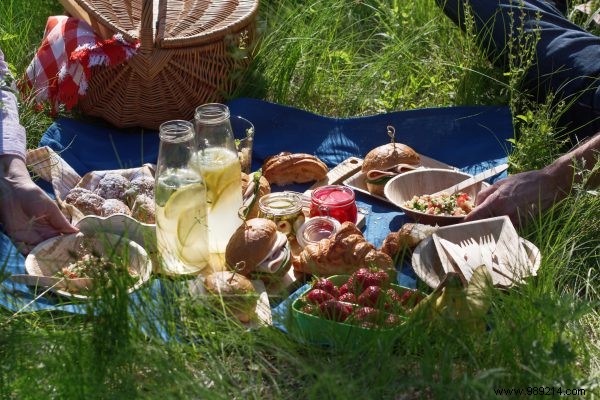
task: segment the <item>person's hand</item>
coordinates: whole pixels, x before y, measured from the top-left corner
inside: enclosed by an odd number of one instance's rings
[[[24,161],[15,156],[3,155],[0,159],[0,222],[4,230],[12,239],[22,252],[26,253],[38,243],[46,239],[57,235],[77,232],[77,229],[70,224],[52,199],[31,180]]]
[[[553,175],[547,169],[536,170],[520,173],[501,180],[484,189],[477,195],[475,208],[465,217],[465,221],[469,221],[503,215],[507,215],[516,226],[523,224],[527,220],[535,216],[542,210],[546,209],[565,196],[564,188],[559,184]]]

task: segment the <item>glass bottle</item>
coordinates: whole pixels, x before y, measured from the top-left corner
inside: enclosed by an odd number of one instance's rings
[[[207,190],[207,214],[210,252],[221,258],[229,240],[234,232],[242,223],[238,211],[242,205],[241,180],[241,168],[234,140],[230,119],[229,109],[226,105],[215,103],[209,103],[198,107],[195,112],[195,122],[197,150],[193,158],[193,166],[203,177]]]
[[[184,275],[197,274],[207,266],[210,259],[206,211],[206,186],[200,174],[192,168],[190,164],[195,146],[195,138],[194,127],[189,121],[174,120],[163,123],[160,127],[160,145],[157,163],[155,201],[156,201],[157,244],[160,257],[162,273],[169,275]]]

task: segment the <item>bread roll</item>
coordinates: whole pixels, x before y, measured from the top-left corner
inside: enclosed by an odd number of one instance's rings
[[[328,170],[327,166],[319,159],[312,155],[304,153],[297,153],[283,152],[267,158],[263,164],[262,169],[263,174],[270,184],[281,185],[285,185],[295,183],[303,183],[320,180],[326,177]]]
[[[384,187],[388,180],[404,170],[408,170],[416,168],[420,163],[420,156],[409,146],[399,143],[389,143],[384,145],[377,147],[370,151],[365,157],[362,165],[361,170],[366,176],[368,192],[384,197]]]
[[[405,251],[414,249],[422,240],[431,235],[439,228],[428,225],[411,223],[407,223],[402,226],[400,230],[388,234],[383,243],[380,250],[388,255],[393,259]]]

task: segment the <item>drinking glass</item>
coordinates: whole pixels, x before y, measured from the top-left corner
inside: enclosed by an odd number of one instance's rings
[[[195,146],[194,126],[189,121],[175,120],[163,123],[159,128],[160,144],[157,165],[155,203],[156,201],[157,243],[161,261],[161,272],[168,275],[183,275],[196,274],[206,267],[209,259],[208,244],[208,234],[206,216],[206,187],[201,175],[189,166]]]
[[[235,139],[235,144],[240,162],[241,166],[242,172],[249,174],[251,172],[252,160],[252,155],[254,136],[255,129],[253,124],[248,120],[240,116],[233,116],[231,119],[231,123]]]
[[[197,107],[195,114],[195,128],[197,149],[193,157],[192,165],[202,176],[206,185],[207,193],[207,216],[210,253],[224,254],[229,239],[242,222],[238,214],[239,210],[242,206],[241,179],[241,168],[234,140],[230,119],[230,113],[228,107],[222,104],[210,103]]]

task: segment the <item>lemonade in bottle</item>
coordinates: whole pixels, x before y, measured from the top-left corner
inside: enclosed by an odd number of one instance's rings
[[[157,165],[155,198],[156,204],[157,244],[161,262],[161,272],[168,275],[187,275],[196,274],[208,266],[209,258],[206,198],[206,186],[201,175],[189,165],[194,147],[194,132],[193,125],[187,121],[168,121],[160,126],[160,145]]]
[[[219,259],[224,252],[228,242],[233,233],[242,223],[238,213],[242,205],[241,180],[241,168],[234,142],[233,134],[229,117],[229,109],[223,104],[212,103],[203,105],[197,108],[195,115],[197,150],[193,157],[192,164],[197,172],[201,174],[206,185],[207,215],[209,238],[209,251]]]

